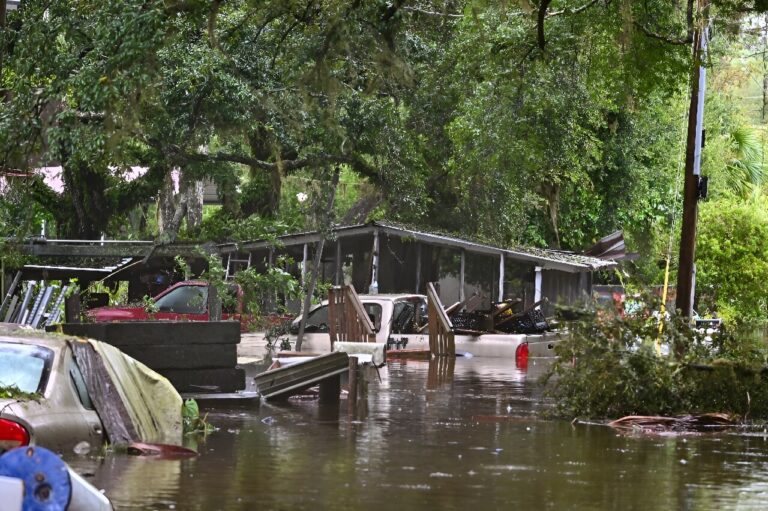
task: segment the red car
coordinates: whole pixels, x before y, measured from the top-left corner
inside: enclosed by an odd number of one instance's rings
[[[150,312],[143,306],[105,307],[93,309],[87,312],[90,319],[95,322],[140,321],[167,320],[196,321],[209,321],[208,300],[208,283],[204,281],[184,281],[173,285],[155,296],[154,300],[156,312]],[[222,320],[239,320],[244,329],[249,318],[243,314],[243,302],[241,289],[233,284],[231,291],[235,300],[223,300]]]

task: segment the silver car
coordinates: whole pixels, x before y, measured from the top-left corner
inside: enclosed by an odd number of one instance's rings
[[[0,327],[0,452],[22,445],[40,445],[58,452],[71,452],[77,445],[79,452],[100,448],[105,439],[101,422],[88,395],[82,373],[76,363],[71,349],[65,339],[7,327]]]

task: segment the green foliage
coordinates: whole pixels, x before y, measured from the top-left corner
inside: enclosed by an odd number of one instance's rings
[[[88,295],[92,293],[106,293],[108,296],[108,303],[110,306],[123,305],[127,303],[128,289],[128,283],[123,281],[118,283],[106,284],[102,281],[95,281],[90,283],[84,293]],[[72,283],[75,286],[70,287],[69,294],[70,295],[79,291],[79,285],[76,278]],[[145,296],[145,302],[152,299]]]
[[[153,298],[149,296],[145,295],[142,298],[142,306],[147,313],[151,316],[155,314],[159,311],[157,304]]]
[[[191,279],[192,275],[191,267],[184,257],[178,255],[174,257],[174,261],[176,266],[183,276],[183,280],[187,280]]]
[[[598,418],[616,418],[627,415],[669,415],[711,412],[724,412],[768,420],[768,376],[762,372],[768,352],[764,343],[734,334],[717,334],[711,337],[691,329],[685,321],[677,317],[665,320],[660,346],[665,354],[657,352],[658,320],[645,309],[639,313],[622,318],[603,310],[592,318],[574,324],[568,337],[555,348],[558,357],[549,374],[549,394],[555,398],[559,415]]]
[[[278,350],[291,350],[292,348],[289,339],[290,328],[292,324],[292,320],[284,321],[269,327],[265,333],[266,347],[266,352],[272,352]]]
[[[301,287],[299,281],[289,273],[280,268],[287,263],[284,259],[279,259],[275,264],[264,272],[259,272],[253,267],[236,273],[234,280],[242,288],[245,308],[250,314],[259,315],[263,310],[264,304],[271,302],[276,304],[283,303],[287,300],[297,300],[301,294]]]
[[[629,245],[654,259],[677,200],[673,193],[684,135],[691,47],[663,41],[684,39],[691,27],[679,3],[659,0],[610,2],[562,0],[550,5],[542,28],[529,2],[443,1],[426,0],[415,7],[402,2],[352,2],[332,0],[308,7],[307,2],[198,2],[61,0],[51,4],[32,0],[9,14],[4,34],[2,88],[8,92],[0,108],[0,165],[24,170],[30,161],[63,165],[64,194],[55,193],[39,179],[26,179],[0,202],[0,232],[19,237],[39,232],[44,219],[62,237],[132,237],[156,234],[147,203],[156,200],[172,169],[179,168],[185,180],[210,179],[218,185],[222,206],[184,236],[209,241],[271,239],[286,232],[314,228],[327,213],[322,199],[331,169],[341,169],[341,182],[333,218],[386,218],[505,244],[521,243],[581,250],[609,231],[624,228]],[[744,182],[757,182],[759,155],[725,92],[718,89],[717,100],[707,102],[708,145],[704,166],[714,173],[741,175]],[[713,19],[726,29],[741,19],[740,9],[754,2],[713,2]],[[728,53],[731,37],[717,37],[711,64],[716,70]],[[128,183],[129,168],[137,164],[150,169],[144,176]],[[295,194],[306,193],[311,199],[301,204]],[[540,27],[546,40],[536,38]]]
[[[10,244],[7,240],[0,239],[0,252],[2,255],[0,258],[6,271],[17,269],[21,269],[24,265],[28,263],[30,258],[19,252],[17,244]]]
[[[765,284],[768,280],[768,211],[765,199],[758,199],[752,202],[743,202],[737,199],[725,198],[701,204],[697,244],[697,286],[701,308],[718,314],[728,323],[764,323],[768,318],[768,298],[765,293]]]
[[[185,434],[201,434],[206,435],[213,432],[217,429],[205,419],[207,419],[207,414],[201,418],[198,405],[194,399],[187,399],[182,406],[183,430]]]
[[[730,137],[732,156],[727,166],[731,179],[727,181],[731,184],[735,193],[742,197],[747,198],[755,192],[759,192],[764,181],[765,171],[763,148],[759,135],[755,130],[742,126],[731,132]]]
[[[207,269],[202,273],[201,278],[207,281],[209,285],[215,288],[223,309],[235,309],[237,298],[230,293],[230,285],[226,280],[226,270],[223,264],[221,257],[215,254],[210,254],[201,250],[198,253],[205,258],[207,262]]]
[[[684,95],[689,75],[688,50],[651,40],[633,29],[633,22],[664,19],[664,28],[674,32],[685,22],[671,5],[654,2],[634,11],[625,3],[597,4],[589,14],[554,16],[546,20],[547,46],[543,52],[530,38],[536,27],[522,4],[484,4],[452,27],[450,40],[424,50],[430,58],[418,64],[426,86],[416,92],[410,112],[420,131],[433,124],[419,149],[430,159],[432,192],[424,203],[430,212],[422,220],[447,229],[480,236],[501,243],[520,243],[581,249],[612,230],[623,227],[640,239],[652,238],[659,223],[665,222],[672,196],[675,166],[684,134]],[[567,2],[561,8],[578,7]]]
[[[291,225],[282,223],[278,220],[263,218],[257,215],[253,215],[242,219],[230,217],[225,211],[220,209],[203,220],[199,235],[201,239],[223,242],[230,241],[275,240],[279,236],[291,231]]]
[[[21,391],[16,385],[0,385],[0,399],[14,399],[24,401],[39,401],[42,397],[40,394]]]

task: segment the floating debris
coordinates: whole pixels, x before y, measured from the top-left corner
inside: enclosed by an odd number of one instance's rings
[[[608,426],[621,430],[651,434],[660,434],[674,432],[698,432],[718,430],[737,426],[736,417],[728,414],[720,413],[704,413],[706,414],[688,415],[676,417],[654,416],[628,416],[609,422]]]

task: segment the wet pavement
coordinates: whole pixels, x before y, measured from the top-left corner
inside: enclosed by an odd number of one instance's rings
[[[188,439],[201,455],[195,459],[165,460],[118,455],[65,457],[73,468],[106,493],[117,509],[243,510],[398,509],[484,510],[489,509],[758,509],[768,505],[768,435],[765,431],[678,436],[635,437],[620,434],[604,426],[572,425],[569,421],[546,418],[550,409],[538,381],[545,368],[540,362],[521,372],[508,362],[474,358],[439,364],[422,361],[392,362],[380,371],[381,381],[371,372],[367,400],[351,414],[344,398],[338,406],[320,406],[315,399],[296,399],[280,405],[266,403],[255,409],[228,408],[209,410],[208,420],[220,430],[206,438]]]

